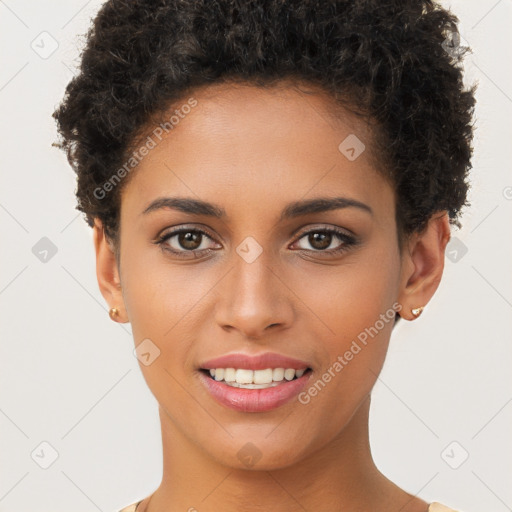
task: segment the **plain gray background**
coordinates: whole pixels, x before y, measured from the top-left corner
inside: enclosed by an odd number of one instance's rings
[[[84,34],[102,1],[31,2],[0,0],[1,41],[0,102],[2,115],[0,213],[1,234],[0,289],[1,332],[0,377],[0,512],[114,511],[151,493],[159,485],[162,466],[158,407],[140,372],[129,325],[112,323],[97,285],[92,232],[75,209],[75,177],[62,152],[50,145],[58,139],[51,114],[63,96],[65,86],[73,75]],[[463,230],[453,229],[443,280],[436,295],[416,322],[401,322],[394,332],[386,364],[374,390],[371,417],[371,443],[377,465],[393,481],[427,501],[439,501],[465,512],[504,512],[512,509],[512,428],[512,386],[510,381],[512,298],[512,207],[511,142],[512,92],[511,51],[512,1],[459,0],[445,3],[460,17],[462,35],[474,51],[466,60],[466,81],[479,83],[475,147],[470,198],[472,206],[462,218]]]

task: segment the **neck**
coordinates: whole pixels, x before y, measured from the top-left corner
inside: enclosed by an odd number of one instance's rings
[[[157,490],[139,506],[138,512],[178,511],[205,512],[221,510],[225,512],[258,512],[271,510],[275,512],[303,512],[307,510],[344,510],[363,511],[368,510],[414,512],[426,512],[428,504],[404,492],[380,473],[376,467],[371,456],[368,431],[370,396],[368,396],[343,430],[320,450],[287,467],[271,470],[241,469],[225,466],[212,459],[178,430],[170,417],[160,408],[164,462],[162,482]]]

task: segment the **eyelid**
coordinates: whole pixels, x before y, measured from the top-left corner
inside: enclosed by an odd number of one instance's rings
[[[334,249],[320,250],[297,248],[299,252],[311,253],[312,252],[321,257],[337,256],[359,245],[360,240],[352,231],[336,226],[313,226],[303,232],[299,232],[291,246],[299,243],[303,238],[312,233],[319,232],[329,233],[342,243]],[[351,234],[347,233],[348,230]]]
[[[185,225],[172,226],[174,227],[164,229],[155,237],[155,241],[161,240],[163,238],[171,236],[186,231],[197,231],[207,235],[211,239],[215,242],[218,237],[211,232],[208,228],[201,224],[194,225],[190,225],[184,224]]]
[[[299,239],[315,230],[322,231],[320,230],[333,231],[351,238],[357,239],[357,235],[349,229],[327,224],[319,224],[313,225],[309,224],[305,224],[293,232],[291,237]],[[187,230],[194,231],[204,232],[208,237],[214,241],[217,241],[217,236],[210,232],[208,228],[202,224],[190,225],[185,224],[163,229],[155,238],[155,242],[165,237],[174,235]]]
[[[329,233],[338,239],[341,243],[339,246],[333,249],[320,250],[299,248],[294,249],[296,252],[309,255],[313,253],[320,258],[327,258],[340,256],[351,249],[357,247],[360,243],[360,239],[351,230],[337,226],[327,225],[309,225],[307,229],[303,226],[299,228],[299,232],[293,235],[294,241],[290,244],[292,246],[300,242],[302,238],[312,233],[319,232]],[[188,260],[196,258],[201,258],[205,255],[210,255],[219,248],[212,248],[188,250],[179,250],[169,247],[165,247],[166,242],[178,234],[185,232],[196,232],[205,236],[217,244],[216,237],[205,227],[179,225],[169,229],[169,231],[159,234],[157,238],[153,243],[176,258]]]
[[[295,237],[300,237],[313,231],[324,231],[322,230],[331,231],[336,231],[347,236],[348,237],[357,238],[357,235],[351,230],[347,228],[332,225],[328,224],[306,224],[304,230],[302,230],[303,226],[297,229],[292,236]]]

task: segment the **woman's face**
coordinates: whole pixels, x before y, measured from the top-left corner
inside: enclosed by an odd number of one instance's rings
[[[147,131],[156,144],[141,161],[122,194],[120,242],[120,273],[123,304],[119,304],[131,322],[144,376],[161,409],[169,435],[183,440],[214,460],[233,467],[247,467],[246,455],[258,459],[258,467],[270,469],[291,465],[336,440],[370,392],[382,367],[409,265],[402,266],[397,240],[393,187],[373,168],[370,156],[372,141],[363,124],[350,114],[337,121],[328,114],[329,98],[321,94],[305,95],[291,88],[259,89],[255,87],[219,85],[194,92],[188,108],[177,107],[179,120],[170,131]],[[245,389],[212,379],[206,369],[213,368],[309,368],[301,378],[262,389]],[[207,361],[231,354],[258,356],[271,353],[270,359],[228,361],[207,365]],[[279,378],[280,370],[258,373],[258,379]],[[294,359],[296,364],[272,359],[272,354]],[[237,372],[240,379],[252,377],[246,372]],[[337,207],[324,207],[340,197]],[[189,201],[173,209],[177,199]],[[185,227],[183,234],[168,235]],[[196,212],[184,211],[186,204]]]

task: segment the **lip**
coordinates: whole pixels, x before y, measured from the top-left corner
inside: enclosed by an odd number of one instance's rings
[[[201,369],[229,368],[259,370],[270,368],[288,368],[297,370],[311,368],[311,366],[306,362],[276,353],[267,352],[256,355],[251,355],[240,353],[227,354],[223,356],[206,361],[200,365]]]
[[[222,405],[240,412],[266,412],[277,408],[290,401],[300,393],[311,377],[312,371],[308,370],[299,378],[289,381],[284,382],[277,386],[264,389],[246,389],[233,387],[226,384],[222,381],[217,381],[213,379],[203,371],[199,371],[199,378],[213,398]],[[289,369],[294,366],[288,366]]]

